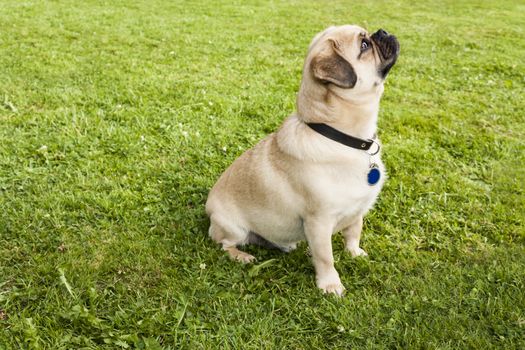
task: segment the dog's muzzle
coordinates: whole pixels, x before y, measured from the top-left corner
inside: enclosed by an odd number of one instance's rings
[[[383,78],[387,75],[389,71],[395,63],[399,54],[400,48],[399,42],[395,36],[390,34],[382,29],[381,28],[371,36],[372,41],[374,42],[377,49],[382,62],[382,64],[379,70]]]

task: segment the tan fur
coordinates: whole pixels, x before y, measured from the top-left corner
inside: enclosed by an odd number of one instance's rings
[[[309,128],[304,122],[322,122],[350,135],[367,139],[375,135],[380,96],[383,91],[383,79],[377,74],[381,59],[376,49],[370,50],[359,58],[361,37],[365,30],[356,26],[330,27],[315,37],[310,46],[305,62],[302,81],[297,100],[297,112],[286,119],[278,131],[269,135],[253,148],[245,152],[224,172],[210,192],[205,208],[210,218],[210,236],[226,250],[232,258],[245,262],[253,261],[254,257],[237,249],[237,246],[247,243],[250,232],[254,232],[269,241],[285,249],[293,248],[298,241],[307,239],[316,271],[317,286],[325,292],[341,295],[345,291],[333,262],[331,239],[333,233],[342,230],[346,241],[346,249],[354,256],[366,254],[359,246],[363,216],[372,206],[383,184],[385,171],[378,154],[371,159],[366,152],[350,148],[328,139]],[[321,82],[316,74],[330,73],[330,66],[339,70],[332,79],[342,79],[340,57],[352,66],[357,78],[355,86],[349,89]],[[371,160],[379,166],[383,175],[380,183],[373,186],[367,185],[366,176]],[[332,66],[319,58],[337,54],[338,60]],[[317,69],[311,65],[321,61],[325,65]]]

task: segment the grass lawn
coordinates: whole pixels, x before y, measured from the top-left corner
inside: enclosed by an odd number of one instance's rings
[[[525,349],[525,97],[525,6],[522,1],[275,1],[36,1],[0,0],[0,349],[120,349],[344,349],[349,348],[392,349]],[[348,291],[343,299],[323,295],[315,286],[314,272],[303,244],[291,254],[248,248],[259,260],[254,266],[234,263],[207,236],[208,220],[203,209],[208,191],[225,168],[246,149],[277,128],[294,109],[306,48],[314,35],[331,24],[358,23],[372,31],[383,28],[398,36],[402,52],[386,83],[379,125],[389,179],[374,210],[366,217],[362,244],[370,257],[354,259],[344,252],[341,235],[334,236],[335,264]]]

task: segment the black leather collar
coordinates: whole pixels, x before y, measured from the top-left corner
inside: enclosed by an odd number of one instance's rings
[[[306,123],[310,128],[322,135],[332,140],[352,148],[360,150],[368,151],[374,143],[377,145],[377,150],[370,155],[376,155],[379,151],[380,147],[378,143],[372,139],[367,139],[367,140],[351,136],[344,133],[323,123]]]

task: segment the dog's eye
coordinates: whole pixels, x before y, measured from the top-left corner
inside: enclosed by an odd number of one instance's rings
[[[363,39],[361,43],[361,51],[364,51],[370,47],[370,43],[367,39]]]

